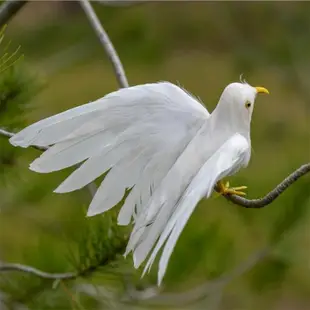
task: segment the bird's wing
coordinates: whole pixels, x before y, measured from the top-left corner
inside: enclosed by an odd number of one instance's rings
[[[249,144],[245,138],[239,134],[235,134],[218,148],[205,162],[201,164],[199,170],[195,164],[192,168],[193,174],[185,171],[183,166],[183,173],[175,170],[171,175],[171,179],[166,177],[167,187],[169,182],[175,180],[180,189],[179,193],[176,188],[170,188],[168,192],[158,191],[158,195],[154,194],[150,199],[148,214],[150,218],[143,217],[140,222],[138,219],[129,242],[127,252],[133,251],[134,257],[135,267],[138,267],[145,259],[150,252],[151,254],[144,269],[144,273],[150,269],[160,249],[165,244],[159,264],[158,279],[158,285],[160,285],[166,270],[170,256],[183,229],[199,201],[204,197],[209,197],[217,181],[241,168],[246,160],[249,148]],[[199,140],[193,140],[195,144],[199,143]],[[196,152],[196,157],[199,156],[200,152]],[[183,179],[177,179],[178,174]],[[149,219],[153,222],[148,225]],[[154,212],[151,216],[149,212]],[[150,209],[155,206],[152,211]]]
[[[9,141],[14,145],[24,147],[32,145],[47,146],[52,146],[30,165],[30,169],[42,173],[46,173],[63,169],[85,161],[82,165],[71,174],[55,191],[60,193],[73,191],[83,187],[110,169],[108,174],[97,191],[88,211],[88,215],[94,215],[105,211],[111,208],[122,199],[126,188],[133,188],[128,197],[121,211],[118,219],[120,224],[128,224],[132,216],[139,212],[146,203],[153,192],[199,129],[209,117],[209,113],[195,98],[179,87],[168,82],[161,82],[152,84],[139,85],[115,91],[96,101],[74,108],[32,124],[12,137]]]

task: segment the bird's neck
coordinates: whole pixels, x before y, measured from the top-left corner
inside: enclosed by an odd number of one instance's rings
[[[247,120],[236,112],[232,110],[233,107],[229,104],[224,104],[220,102],[214,110],[210,116],[211,125],[213,130],[215,131],[219,130],[224,133],[226,132],[228,136],[235,133],[238,133],[242,135],[250,142],[250,120]]]

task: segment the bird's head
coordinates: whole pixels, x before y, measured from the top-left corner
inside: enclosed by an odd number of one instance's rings
[[[269,94],[269,92],[266,88],[262,87],[254,87],[245,82],[236,82],[228,85],[224,90],[221,96],[218,106],[221,110],[220,113],[222,117],[226,118],[226,120],[234,125],[239,124],[243,126],[249,127],[250,125],[254,104],[257,94]]]

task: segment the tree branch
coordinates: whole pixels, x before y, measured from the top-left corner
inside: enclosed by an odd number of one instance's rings
[[[7,0],[1,5],[0,10],[0,27],[1,27],[7,23],[27,2],[28,1],[11,0]]]
[[[147,288],[145,291],[138,291],[133,287],[131,285],[127,287],[127,295],[122,298],[121,302],[130,303],[137,301],[152,305],[165,305],[176,306],[190,304],[198,301],[220,289],[222,292],[228,284],[234,279],[242,275],[252,269],[255,265],[269,254],[271,250],[271,247],[266,247],[250,256],[244,263],[237,266],[231,272],[220,277],[212,281],[212,280],[202,284],[188,291],[180,293],[163,293],[156,287]],[[44,279],[57,281],[67,281],[76,279],[81,276],[85,276],[90,274],[97,270],[101,266],[94,266],[78,272],[64,273],[49,273],[30,266],[12,263],[4,263],[0,261],[0,272],[23,272]],[[108,259],[104,262],[106,264],[111,261]]]
[[[125,250],[127,244],[127,240],[125,239],[113,249],[116,250],[112,253],[106,253],[102,259],[95,264],[87,266],[83,269],[79,270],[75,272],[61,273],[51,273],[43,271],[34,267],[17,263],[8,263],[0,261],[0,272],[21,272],[30,274],[38,277],[43,279],[58,280],[73,280],[79,277],[86,277],[93,273],[97,271],[102,267],[107,265],[111,262],[115,260],[118,254],[119,253]]]
[[[262,208],[270,204],[289,187],[294,183],[300,178],[310,172],[310,163],[308,163],[303,165],[292,173],[287,177],[279,184],[272,190],[262,198],[254,199],[247,199],[240,196],[234,195],[223,195],[226,199],[240,206],[247,208]],[[219,189],[215,188],[216,192]]]
[[[85,0],[79,0],[80,4],[84,11],[90,23],[98,37],[109,59],[113,66],[116,77],[121,88],[124,88],[129,86],[125,73],[123,66],[117,53],[108,35],[102,26],[96,14],[89,1]]]

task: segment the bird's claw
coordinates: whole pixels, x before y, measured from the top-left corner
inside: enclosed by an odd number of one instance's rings
[[[217,184],[218,192],[223,195],[231,195],[246,196],[246,193],[242,191],[248,188],[246,187],[248,186],[230,187],[229,186],[229,182],[223,183],[223,181],[219,181]]]

